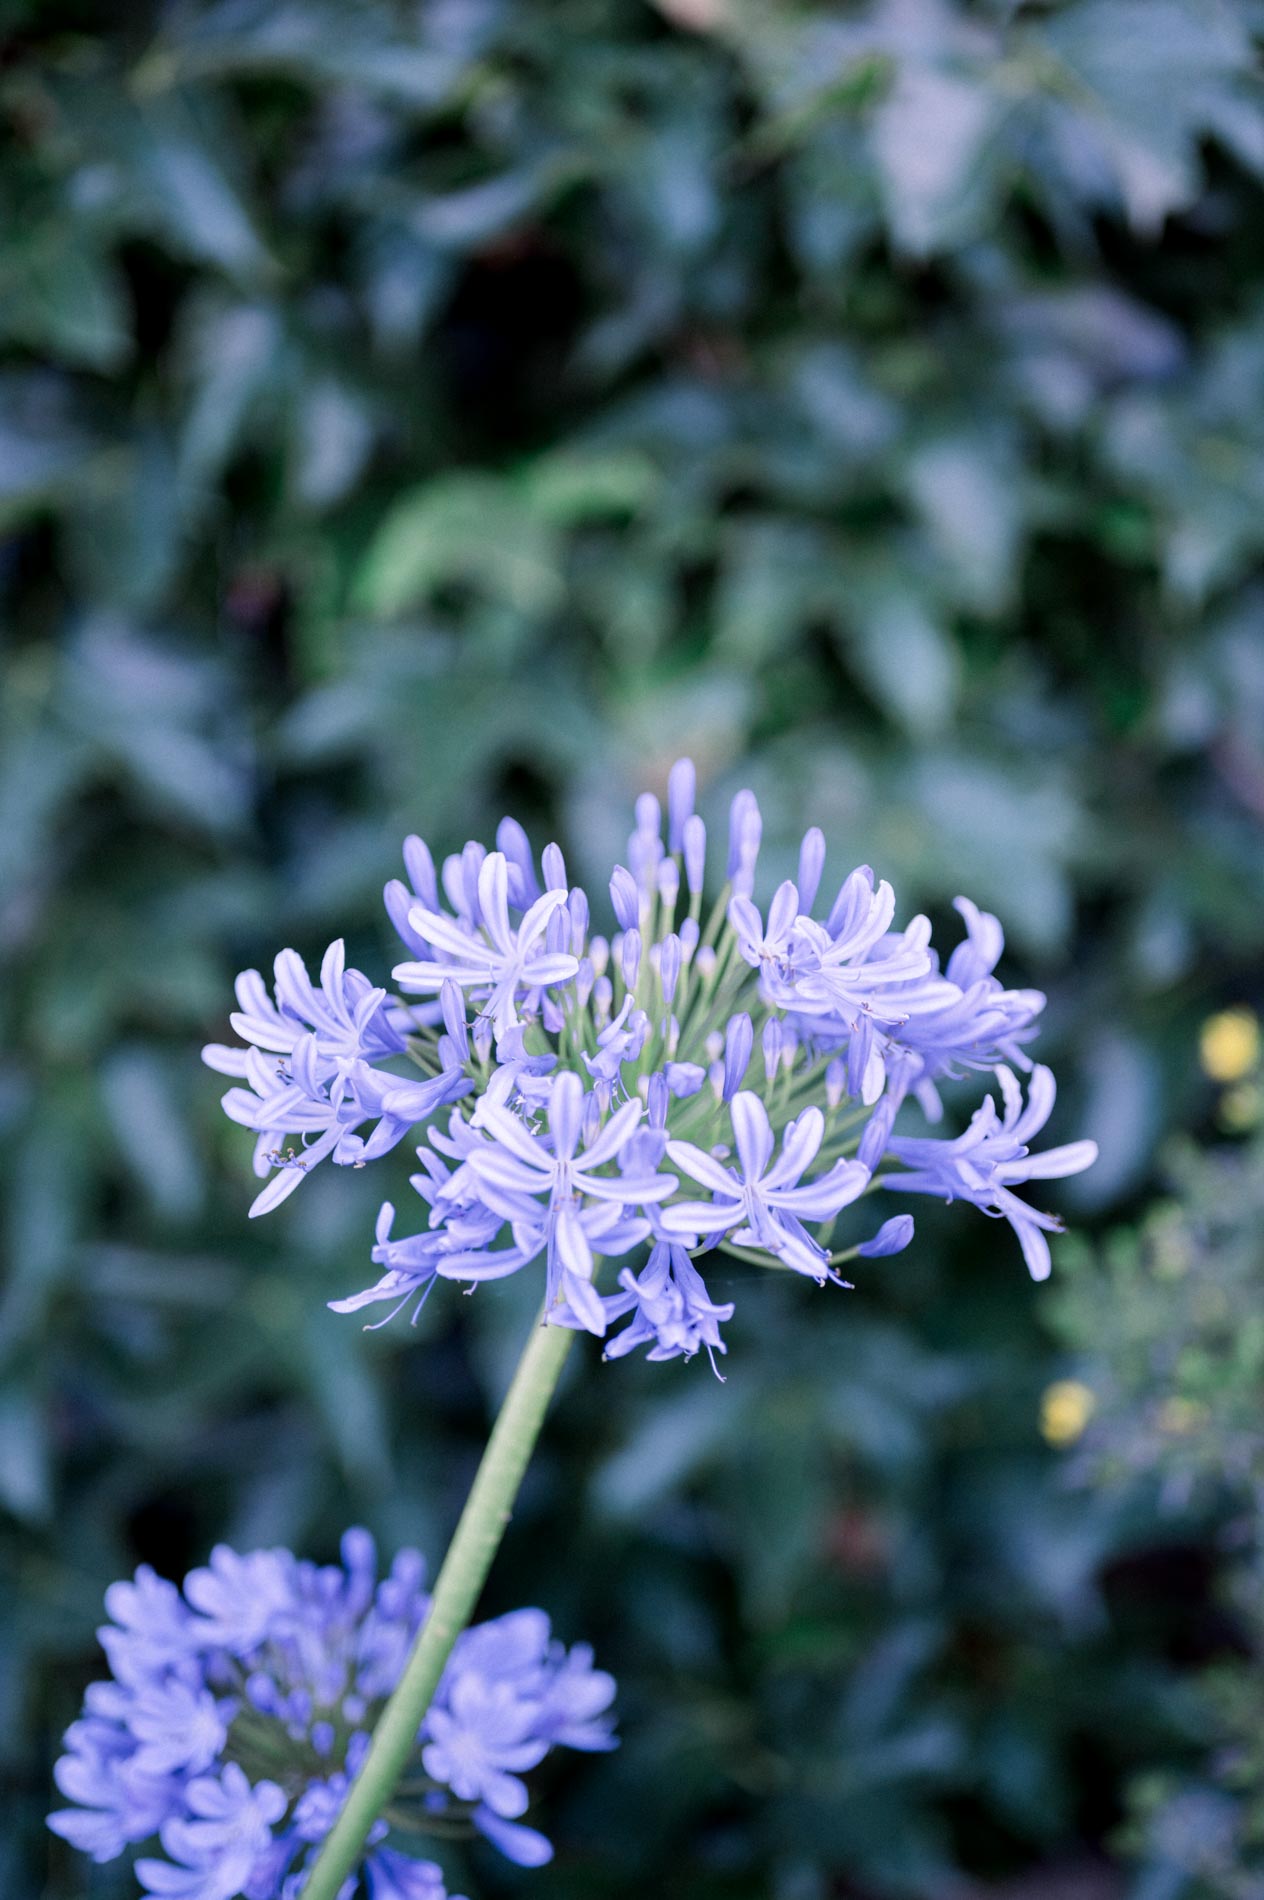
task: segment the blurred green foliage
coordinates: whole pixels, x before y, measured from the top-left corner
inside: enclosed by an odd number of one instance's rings
[[[78,1704],[104,1584],[143,1557],[177,1574],[219,1537],[326,1551],[348,1520],[439,1553],[528,1313],[513,1284],[428,1305],[419,1330],[363,1335],[322,1303],[361,1284],[376,1201],[401,1192],[407,1163],[313,1180],[270,1222],[247,1225],[246,1139],[223,1121],[196,1047],[223,1032],[233,972],[344,932],[357,964],[389,967],[378,893],[410,828],[448,850],[511,808],[595,878],[623,840],[629,796],[692,751],[712,814],[748,778],[765,804],[771,878],[808,820],[827,827],[834,869],[868,858],[938,916],[961,889],[1005,916],[1011,979],[1051,990],[1049,1045],[1103,1161],[1064,1201],[1073,1218],[1132,1219],[1161,1135],[1209,1115],[1196,1032],[1210,1008],[1257,995],[1264,928],[1264,653],[1258,573],[1264,542],[1264,13],[1254,0],[777,5],[751,0],[223,0],[209,5],[10,0],[0,8],[0,334],[0,960],[0,1190],[6,1256],[0,1446],[5,1642],[0,1668],[1,1890],[58,1900],[121,1900],[126,1874],[82,1866],[41,1832],[56,1736]],[[1125,1890],[1112,1842],[1136,1775],[1184,1771],[1223,1553],[1215,1512],[1181,1522],[1144,1485],[1070,1491],[1036,1432],[1040,1393],[1063,1363],[1006,1232],[929,1208],[915,1255],[876,1264],[844,1302],[743,1278],[725,1387],[700,1367],[577,1366],[491,1589],[495,1607],[536,1599],[621,1674],[626,1742],[616,1757],[567,1769],[548,1796],[562,1851],[550,1895],[765,1900],[1021,1891],[1033,1868],[1077,1895]],[[1116,1296],[1113,1264],[1076,1279],[1088,1329]],[[518,1892],[516,1878],[481,1860],[465,1876],[479,1895]],[[1153,1328],[1199,1325],[1165,1284]]]
[[[1218,1589],[1193,1636],[1203,1665],[1186,1685],[1186,1749],[1175,1761],[1137,1775],[1131,1790],[1131,1814],[1120,1844],[1143,1862],[1142,1900],[1253,1900],[1264,1891],[1264,1677],[1257,1662],[1264,1627],[1264,1330],[1259,1298],[1264,1279],[1264,1117],[1252,1140],[1207,1153],[1184,1144],[1168,1158],[1169,1192],[1140,1226],[1110,1235],[1101,1271],[1092,1271],[1083,1253],[1054,1296],[1053,1315],[1066,1344],[1077,1354],[1089,1417],[1071,1469],[1078,1482],[1146,1501],[1170,1542],[1205,1548],[1219,1561]]]

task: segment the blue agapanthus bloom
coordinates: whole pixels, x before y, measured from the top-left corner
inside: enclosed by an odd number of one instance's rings
[[[110,1622],[99,1631],[112,1676],[90,1686],[54,1773],[69,1806],[49,1817],[52,1830],[100,1863],[137,1848],[136,1872],[144,1894],[163,1900],[297,1900],[314,1856],[333,1824],[428,1609],[422,1558],[406,1549],[379,1581],[373,1540],[361,1529],[343,1537],[341,1565],[320,1567],[278,1548],[241,1555],[223,1545],[178,1588],[146,1567],[106,1591]],[[416,1753],[342,1900],[447,1900],[443,1874],[418,1845],[430,1838],[477,1832],[519,1865],[542,1866],[553,1853],[547,1838],[522,1820],[530,1798],[523,1776],[555,1746],[598,1751],[614,1746],[609,1710],[616,1686],[584,1646],[557,1643],[543,1611],[527,1608],[469,1628],[459,1637],[417,1738]]]
[[[734,1309],[710,1295],[702,1271],[712,1250],[838,1284],[840,1263],[899,1252],[914,1236],[909,1215],[867,1227],[858,1209],[875,1188],[961,1199],[1012,1222],[1036,1278],[1049,1271],[1048,1235],[1061,1222],[1017,1196],[1016,1187],[1090,1166],[1096,1149],[1084,1140],[1036,1154],[1029,1147],[1052,1108],[1053,1078],[1026,1055],[1046,999],[1037,991],[1007,988],[996,974],[1005,943],[998,919],[958,898],[965,935],[941,966],[925,916],[897,924],[895,892],[866,866],[850,870],[828,898],[825,835],[813,826],[802,840],[796,879],[781,882],[763,909],[755,893],[763,822],[753,793],[741,790],[731,803],[723,885],[706,911],[707,830],[695,808],[695,768],[682,759],[667,778],[666,821],[654,794],[638,797],[625,858],[609,877],[610,936],[593,931],[588,895],[569,883],[561,850],[549,844],[537,865],[522,827],[505,818],[492,851],[472,841],[438,869],[420,838],[404,844],[407,879],[386,886],[386,910],[408,954],[394,968],[395,997],[345,967],[340,943],[326,952],[317,989],[292,951],[280,954],[272,998],[255,971],[240,977],[233,1025],[248,1047],[208,1047],[206,1061],[239,1082],[223,1097],[226,1113],[256,1131],[255,1172],[269,1177],[251,1213],[275,1207],[323,1159],[360,1166],[420,1131],[414,1188],[426,1212],[418,1232],[397,1233],[395,1207],[383,1205],[372,1254],[380,1279],[336,1305],[338,1311],[416,1309],[438,1279],[475,1284],[536,1268],[550,1321],[606,1337],[612,1359],[643,1345],[652,1359],[724,1352],[719,1328]],[[945,1113],[942,1088],[994,1076],[1006,1102],[1002,1118],[987,1095],[964,1134],[943,1140],[895,1126],[903,1108],[937,1124]],[[1031,1072],[1026,1108],[1015,1071]],[[601,1289],[602,1261],[618,1262]],[[844,1216],[855,1230],[835,1245]]]

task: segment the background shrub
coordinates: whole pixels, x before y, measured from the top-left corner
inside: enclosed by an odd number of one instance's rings
[[[1215,1397],[1219,1348],[1150,1259],[1161,1142],[1254,1120],[1249,1081],[1220,1110],[1198,1060],[1198,1027],[1220,1005],[1257,1002],[1264,921],[1264,672],[1259,573],[1264,541],[1264,97],[1252,0],[775,5],[753,0],[235,0],[165,7],[10,0],[1,17],[0,640],[0,1191],[7,1254],[1,1410],[3,1891],[107,1900],[133,1891],[126,1873],[83,1866],[41,1830],[57,1733],[77,1707],[105,1583],[142,1559],[179,1574],[217,1537],[327,1551],[347,1520],[440,1553],[526,1312],[513,1284],[429,1303],[418,1328],[363,1335],[322,1303],[360,1285],[375,1204],[403,1184],[406,1160],[313,1182],[271,1221],[248,1226],[247,1139],[223,1121],[197,1046],[223,1034],[233,972],[344,932],[362,968],[390,967],[379,894],[408,829],[449,850],[512,807],[586,876],[618,850],[631,795],[691,751],[713,813],[748,779],[768,813],[771,876],[810,819],[826,825],[835,866],[869,859],[938,920],[960,890],[1004,915],[1010,979],[1051,991],[1049,1042],[1073,1096],[1059,1129],[1096,1136],[1103,1160],[1062,1198],[1078,1229],[1108,1223],[1107,1259],[1062,1245],[1063,1292],[1032,1294],[1008,1231],[927,1210],[917,1256],[869,1266],[845,1299],[761,1282],[744,1287],[723,1388],[701,1366],[576,1368],[490,1592],[492,1609],[539,1599],[622,1677],[625,1746],[559,1779],[553,1895],[747,1900],[1123,1892],[1164,1900],[1249,1875],[1223,1744],[1204,1678],[1253,1685],[1259,1618],[1230,1597],[1224,1530],[1256,1507],[1233,1488],[1258,1462],[1258,1224],[1197,1256],[1234,1320],[1237,1413]],[[1260,1162],[1247,1147],[1233,1163],[1187,1161],[1192,1220]],[[1193,1474],[1148,1453],[1167,1403],[1192,1404]],[[467,1872],[472,1892],[518,1891],[488,1858]]]

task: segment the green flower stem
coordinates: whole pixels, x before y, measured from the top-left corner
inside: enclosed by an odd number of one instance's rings
[[[357,1863],[372,1825],[391,1801],[455,1641],[467,1624],[511,1517],[512,1508],[574,1335],[572,1329],[544,1324],[542,1314],[527,1343],[494,1426],[455,1533],[435,1585],[429,1613],[420,1630],[405,1669],[374,1730],[372,1744],[340,1814],[302,1890],[304,1900],[335,1900],[341,1886]]]

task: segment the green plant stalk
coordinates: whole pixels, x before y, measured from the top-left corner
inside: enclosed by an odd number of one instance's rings
[[[302,1888],[303,1900],[333,1900],[355,1866],[374,1823],[391,1800],[456,1639],[467,1625],[511,1516],[511,1511],[575,1333],[571,1329],[545,1324],[543,1313],[524,1350],[499,1413],[434,1588],[430,1610],[418,1634],[407,1665],[374,1730],[371,1745],[342,1810]]]

